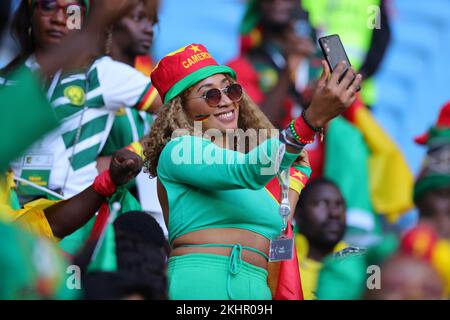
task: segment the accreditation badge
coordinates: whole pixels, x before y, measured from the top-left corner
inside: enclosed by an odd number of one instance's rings
[[[41,187],[48,188],[49,186],[49,181],[52,167],[53,167],[53,154],[44,154],[34,153],[32,154],[27,154],[22,157],[22,167],[21,178]],[[23,182],[18,182],[18,194],[28,196],[33,196],[46,195],[44,191],[39,190],[32,186]]]
[[[270,241],[269,258],[269,262],[282,261],[288,261],[293,258],[294,242],[293,238],[283,235],[278,238]]]

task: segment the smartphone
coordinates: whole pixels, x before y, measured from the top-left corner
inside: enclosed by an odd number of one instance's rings
[[[343,79],[351,65],[350,60],[349,60],[344,47],[340,39],[339,35],[335,34],[319,38],[319,44],[323,54],[331,70],[334,71],[338,64],[342,61],[346,61],[347,67],[339,78],[339,83]],[[359,85],[357,89],[358,91],[361,89]]]
[[[319,44],[323,54],[332,72],[337,67],[338,63],[342,61],[346,61],[349,67],[351,65],[342,43],[339,36],[337,34],[331,35],[319,38]]]

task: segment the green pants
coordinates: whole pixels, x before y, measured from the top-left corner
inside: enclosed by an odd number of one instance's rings
[[[170,258],[168,264],[169,299],[174,300],[271,300],[272,298],[270,290],[267,283],[267,271],[262,268],[254,266],[242,260],[240,255],[235,257],[232,252],[229,257],[220,255],[195,253]]]

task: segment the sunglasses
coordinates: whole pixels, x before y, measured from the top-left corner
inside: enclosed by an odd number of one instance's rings
[[[202,96],[198,97],[193,97],[189,99],[193,99],[202,98],[207,102],[209,106],[213,107],[217,107],[220,103],[222,99],[222,92],[225,93],[232,102],[238,102],[242,99],[243,91],[241,84],[234,83],[222,89],[213,88],[206,91]]]
[[[59,5],[57,1],[58,0],[37,0],[36,2],[36,6],[43,15],[52,15],[56,13],[60,10],[62,9],[66,17],[66,19],[69,15],[68,8],[72,6],[76,6],[76,7],[80,8],[80,12],[84,14],[86,10],[85,5],[81,3],[76,1],[68,3],[64,5]]]

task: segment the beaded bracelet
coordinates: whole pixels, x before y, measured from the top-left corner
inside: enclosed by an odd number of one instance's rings
[[[295,140],[304,145],[313,143],[314,141],[315,135],[315,131],[312,130],[306,123],[301,116],[291,122],[289,126],[289,128]],[[301,132],[302,136],[299,135],[298,132]]]

